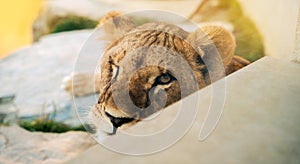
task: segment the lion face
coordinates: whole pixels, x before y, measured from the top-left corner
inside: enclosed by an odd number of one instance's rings
[[[200,42],[192,40],[197,33],[193,34],[189,34],[176,26],[163,23],[151,23],[142,25],[126,33],[108,46],[104,54],[101,64],[100,80],[99,82],[100,94],[98,102],[91,110],[90,115],[92,121],[96,128],[111,134],[115,133],[117,128],[124,128],[128,127],[190,94],[210,84],[210,79],[207,68],[202,59],[210,49],[207,45],[211,45],[205,41]],[[195,47],[195,43],[200,45]],[[225,59],[228,60],[228,55]],[[102,127],[105,123],[105,128]],[[234,44],[233,40],[230,41]]]
[[[109,83],[106,90],[102,92],[102,97],[100,97],[97,107],[95,112],[100,112],[100,116],[113,126],[113,128],[120,128],[127,127],[141,120],[167,106],[181,99],[181,93],[179,83],[177,79],[173,76],[171,72],[163,68],[156,66],[147,66],[149,67],[144,67],[138,70],[132,74],[130,79],[128,80],[126,76],[130,74],[121,73],[112,78],[113,82]],[[114,69],[123,69],[121,67]]]

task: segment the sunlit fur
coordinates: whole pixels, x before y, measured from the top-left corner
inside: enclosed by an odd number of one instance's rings
[[[119,127],[122,128],[131,126],[140,120],[169,105],[181,99],[182,97],[182,91],[180,87],[180,82],[188,82],[186,74],[193,74],[197,84],[197,90],[209,85],[213,81],[222,78],[222,74],[229,74],[250,63],[244,59],[234,56],[235,42],[233,35],[222,27],[216,26],[206,26],[191,33],[189,33],[174,25],[160,22],[147,23],[137,27],[130,19],[117,13],[113,13],[100,22],[105,31],[106,30],[106,39],[111,39],[111,43],[106,48],[101,64],[101,72],[97,75],[99,80],[95,82],[100,93],[98,103],[93,106],[90,112],[89,116],[96,129],[100,131],[112,132],[110,128],[113,125],[107,115],[108,114],[120,120],[123,118],[135,118]],[[164,73],[177,74],[171,82],[167,84],[160,84],[156,85],[156,79]],[[178,63],[174,63],[174,54],[178,55],[188,63],[190,69],[185,69],[184,64]],[[155,97],[162,98],[159,96],[166,96],[166,100],[162,106],[158,103],[156,104],[151,101],[151,97]],[[215,70],[214,75],[209,75],[206,64],[210,64]],[[190,88],[186,85],[189,94],[195,91],[195,88]],[[217,59],[221,62],[222,68],[214,64]],[[115,103],[114,94],[118,96],[118,104]],[[134,110],[131,106],[133,103],[140,111]],[[124,92],[124,82],[128,88],[128,92]],[[125,97],[130,96],[130,103]],[[106,124],[104,130],[101,124]],[[213,51],[216,47],[217,51]]]

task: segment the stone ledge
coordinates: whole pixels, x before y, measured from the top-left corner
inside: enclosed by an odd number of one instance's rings
[[[87,133],[83,132],[70,132],[58,134],[54,133],[29,132],[17,126],[12,126],[8,127],[2,126],[0,128],[0,163],[61,163],[74,157],[83,151],[95,144],[95,142]]]
[[[187,134],[178,142],[167,150],[152,155],[144,156],[127,156],[112,152],[98,145],[91,148],[68,163],[96,163],[100,162],[119,163],[181,163],[282,163],[299,163],[300,149],[300,135],[299,120],[300,112],[299,108],[300,92],[300,78],[299,74],[300,70],[300,65],[295,63],[280,60],[269,57],[264,57],[258,61],[226,78],[227,91],[223,114],[216,128],[210,136],[204,141],[200,142],[198,139],[199,132],[211,100],[211,86],[204,89],[198,92],[201,97],[199,110],[196,121]],[[146,123],[141,123],[131,129],[142,129]],[[174,110],[178,107],[178,103],[165,110],[169,111]],[[164,119],[171,119],[168,115],[164,115]],[[154,120],[152,127],[158,125]]]

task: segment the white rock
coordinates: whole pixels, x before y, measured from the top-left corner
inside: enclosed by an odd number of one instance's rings
[[[8,56],[0,61],[0,77],[1,75],[0,85],[5,87],[0,87],[0,95],[16,94],[15,102],[19,110],[19,116],[29,116],[51,112],[47,110],[53,110],[54,103],[57,111],[66,110],[66,115],[72,115],[72,101],[71,96],[62,89],[61,88],[61,84],[64,77],[70,74],[73,70],[76,58],[83,44],[88,38],[92,31],[84,30],[83,31],[69,32],[51,35],[42,38],[40,42],[34,43],[32,46],[21,49]]]
[[[64,133],[58,134],[52,133],[30,132],[23,129],[15,125],[10,127],[0,126],[0,163],[62,163],[74,157],[81,152],[87,149],[96,143],[94,141],[86,132],[74,132],[72,131]]]
[[[152,137],[148,138],[142,138],[130,136],[136,140],[125,140],[119,131],[116,136],[109,136],[103,140],[102,144],[107,145],[117,145],[106,148],[102,146],[94,146],[69,162],[73,164],[87,163],[91,164],[96,163],[144,163],[148,164],[157,163],[193,163],[197,164],[202,163],[208,164],[221,163],[241,163],[245,164],[260,163],[270,163],[274,164],[289,163],[300,163],[300,152],[299,141],[300,135],[299,120],[300,112],[299,108],[300,92],[299,76],[300,64],[280,60],[269,57],[264,57],[258,61],[226,77],[226,99],[224,105],[224,111],[219,121],[213,116],[218,116],[216,109],[210,112],[211,116],[205,127],[211,127],[214,123],[218,122],[216,127],[205,141],[199,139],[199,135],[209,108],[211,111],[217,103],[222,103],[222,95],[214,94],[212,85],[201,90],[193,95],[199,94],[199,105],[196,120],[185,118],[182,122],[193,121],[193,125],[189,130],[180,140],[171,146],[163,150],[149,155],[143,156],[126,156],[108,149],[119,150],[127,145],[126,153],[134,152],[138,155],[137,150],[147,150],[149,142],[156,144],[161,145],[169,141],[172,136],[178,132],[182,124],[177,124],[176,128],[167,135],[165,139]],[[139,134],[143,132],[150,135],[166,131],[159,131],[162,125],[167,122],[179,117],[177,112],[183,100],[164,110],[161,115],[150,121],[142,121],[125,133],[128,134]],[[190,112],[183,112],[189,114],[197,100],[185,105],[183,109]],[[191,100],[192,95],[184,100]],[[166,111],[172,114],[165,114]],[[154,132],[153,133],[152,129],[158,130]],[[172,121],[170,125],[175,125]],[[110,141],[114,138],[114,142]]]

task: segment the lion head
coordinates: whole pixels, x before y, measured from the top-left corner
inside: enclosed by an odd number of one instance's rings
[[[235,48],[236,47],[234,38],[232,34],[224,28],[217,26],[204,26],[191,33],[185,31],[176,25],[159,22],[148,23],[138,26],[129,18],[118,14],[113,14],[109,19],[105,17],[105,23],[101,22],[105,31],[107,32],[107,37],[113,40],[107,47],[101,62],[101,68],[99,82],[96,84],[100,91],[98,103],[93,106],[90,113],[90,118],[98,130],[105,124],[107,133],[115,134],[117,128],[125,128],[130,126],[169,105],[221,78],[226,72],[225,72],[232,61]]]

